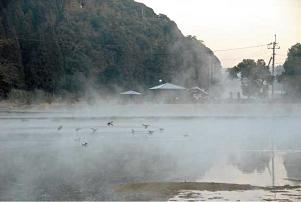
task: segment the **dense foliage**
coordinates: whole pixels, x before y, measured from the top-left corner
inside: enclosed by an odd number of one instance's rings
[[[284,71],[282,75],[281,75],[279,79],[282,84],[284,84],[284,86],[285,90],[289,97],[295,98],[299,97],[300,99],[301,95],[301,44],[297,42],[297,44],[291,47],[288,53],[287,58],[283,66],[284,67]]]
[[[251,59],[245,59],[236,66],[228,70],[230,78],[233,79],[238,79],[240,76],[241,82],[241,86],[243,94],[244,95],[248,97],[267,97],[268,95],[268,84],[271,84],[272,80],[272,77],[268,67],[266,66],[265,61],[261,59],[257,61],[257,62]]]
[[[175,24],[164,15],[157,15],[149,8],[132,0],[42,0],[1,0],[0,6],[0,96],[6,97],[12,89],[21,89],[29,91],[41,90],[54,95],[62,95],[66,93],[70,93],[80,96],[88,89],[94,89],[98,91],[113,92],[118,88],[128,89],[133,88],[138,90],[138,86],[142,89],[157,84],[159,79],[166,81],[175,82],[180,85],[197,86],[208,89],[209,83],[208,77],[210,68],[214,75],[212,82],[216,82],[220,74],[220,62],[210,50],[194,37],[184,37]]]

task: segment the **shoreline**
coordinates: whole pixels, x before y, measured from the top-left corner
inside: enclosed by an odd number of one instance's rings
[[[244,103],[238,104],[162,104],[139,104],[123,105],[117,104],[99,103],[94,105],[90,105],[83,103],[71,105],[64,104],[48,105],[34,105],[18,107],[2,103],[0,106],[0,118],[10,119],[19,117],[24,118],[35,119],[39,118],[82,119],[101,119],[110,118],[114,119],[121,118],[147,118],[151,119],[158,118],[165,119],[172,118],[193,119],[212,118],[216,119],[233,118],[301,118],[301,104],[269,104],[265,103],[261,104],[248,104]]]
[[[225,183],[205,182],[151,182],[147,183],[134,183],[122,184],[115,187],[115,192],[133,195],[134,200],[139,200],[144,201],[149,199],[154,200],[167,200],[173,197],[178,194],[183,190],[196,191],[216,192],[225,191],[231,192],[238,191],[268,191],[272,193],[283,192],[281,191],[297,190],[301,189],[301,186],[288,186],[290,185],[271,187],[254,186],[247,184],[229,184]]]

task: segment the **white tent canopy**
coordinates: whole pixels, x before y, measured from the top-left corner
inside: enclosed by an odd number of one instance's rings
[[[181,86],[178,86],[170,83],[166,83],[164,84],[150,88],[150,90],[184,90],[187,89]]]
[[[119,94],[123,95],[141,95],[141,93],[134,91],[130,90],[132,91],[127,91]]]

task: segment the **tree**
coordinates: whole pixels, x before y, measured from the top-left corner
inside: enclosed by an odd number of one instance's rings
[[[266,65],[265,61],[261,59],[257,60],[257,62],[254,61],[256,60],[248,59],[244,59],[244,60],[234,67],[229,69],[228,72],[230,78],[233,79],[238,79],[240,74],[241,84],[241,86],[243,94],[244,95],[248,97],[266,97],[268,94],[268,84],[272,82],[272,77],[268,67]]]
[[[287,58],[283,66],[284,70],[283,74],[279,77],[279,81],[283,84],[286,92],[290,97],[300,97],[301,95],[301,44],[299,43],[296,44],[290,48],[288,53]]]

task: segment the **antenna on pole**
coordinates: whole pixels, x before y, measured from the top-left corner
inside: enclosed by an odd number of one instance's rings
[[[276,49],[280,49],[279,45],[278,47],[279,43],[277,41],[277,37],[275,33],[274,38],[275,36],[274,41],[275,42],[270,42],[272,43],[268,44],[268,49],[272,49],[272,98],[274,98],[274,91],[275,75],[275,61],[276,53]]]

